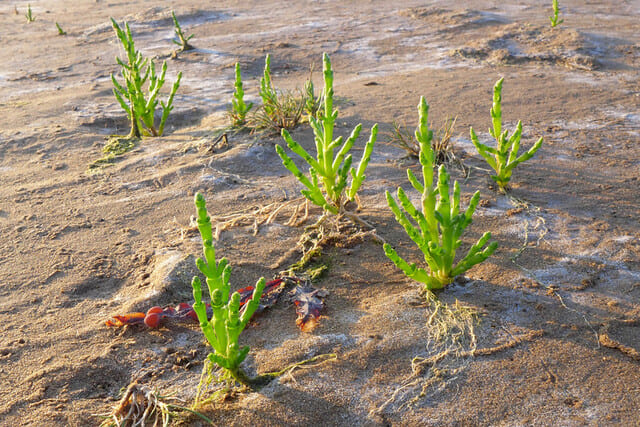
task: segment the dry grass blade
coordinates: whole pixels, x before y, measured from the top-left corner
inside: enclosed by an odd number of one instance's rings
[[[407,128],[406,124],[401,124],[398,122],[394,121],[393,124],[394,131],[389,135],[390,139],[388,143],[403,149],[407,152],[407,155],[411,157],[418,158],[420,150],[420,147],[418,143],[413,137]]]
[[[305,111],[306,102],[306,98],[303,94],[289,91],[277,93],[277,95],[269,99],[268,105],[264,105],[257,109],[254,113],[249,115],[247,119],[247,127],[252,128],[252,133],[261,132],[276,134],[281,132],[282,129],[294,129],[303,119],[303,115]]]
[[[435,164],[455,165],[459,167],[466,175],[467,169],[460,158],[455,153],[455,149],[453,139],[454,128],[457,120],[457,116],[452,118],[447,118],[440,128],[437,132],[431,143],[435,158]],[[393,131],[387,134],[390,138],[388,143],[397,147],[401,148],[407,152],[407,156],[416,159],[419,157],[420,147],[419,143],[408,129],[406,124],[393,121]]]
[[[457,118],[457,116],[453,118],[447,118],[437,133],[436,137],[432,143],[432,147],[435,154],[435,163],[439,165],[442,164],[449,164],[458,163],[460,166],[462,162],[456,157],[454,150],[454,146],[452,138]],[[462,165],[462,166],[464,170],[464,165]]]

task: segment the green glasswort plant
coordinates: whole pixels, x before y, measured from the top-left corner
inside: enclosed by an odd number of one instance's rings
[[[176,38],[171,41],[180,47],[175,53],[175,54],[186,51],[195,49],[189,42],[194,36],[193,33],[186,38],[184,34],[178,21],[174,11],[172,11],[172,16]]]
[[[235,89],[232,101],[232,107],[229,113],[229,116],[234,127],[243,126],[246,122],[246,116],[253,106],[252,102],[246,103],[244,101],[244,94],[243,85],[241,77],[240,63],[235,63]]]
[[[263,104],[263,108],[266,114],[270,116],[273,114],[275,106],[273,105],[277,103],[277,92],[272,82],[271,75],[271,57],[268,53],[265,59],[265,65],[263,73],[263,76],[260,81],[260,85],[259,94],[262,100]]]
[[[202,285],[200,279],[196,276],[192,279],[193,294],[195,301],[193,308],[197,315],[203,333],[215,352],[208,354],[209,361],[223,368],[230,378],[243,384],[247,384],[251,381],[239,366],[249,353],[248,345],[240,348],[238,344],[238,338],[258,307],[265,284],[265,279],[261,278],[256,285],[251,299],[244,305],[244,309],[240,311],[240,293],[234,292],[230,297],[230,287],[229,283],[231,268],[226,257],[216,261],[215,249],[213,245],[212,224],[207,212],[204,198],[199,192],[195,196],[195,203],[197,211],[197,226],[200,232],[203,242],[204,259],[198,257],[196,264],[199,270],[204,274],[211,299],[212,317],[208,319],[206,306],[202,299]]]
[[[179,87],[182,73],[178,73],[177,79],[174,83],[166,103],[161,100],[162,113],[159,125],[156,126],[155,114],[160,90],[164,84],[167,67],[166,61],[162,64],[161,74],[156,74],[155,64],[136,50],[129,25],[125,22],[124,30],[120,28],[115,20],[111,18],[112,24],[118,38],[121,42],[126,54],[126,60],[116,59],[121,68],[124,83],[120,84],[112,73],[111,78],[115,88],[113,92],[119,103],[126,112],[131,124],[131,129],[128,138],[139,138],[144,135],[159,136],[163,134],[165,123],[173,107],[173,101],[175,94]],[[148,89],[144,91],[144,86],[148,81]]]
[[[307,117],[309,118],[313,117],[317,119],[320,118],[321,113],[322,101],[320,98],[315,96],[315,91],[313,81],[312,79],[313,75],[313,67],[310,72],[310,76],[304,85],[304,94],[305,104],[304,109]]]
[[[309,165],[310,179],[302,173],[280,145],[276,145],[276,150],[284,165],[306,188],[302,193],[311,202],[323,208],[326,213],[341,214],[345,213],[344,206],[347,200],[354,200],[361,185],[365,178],[364,172],[369,162],[378,131],[377,123],[372,127],[370,138],[366,144],[362,158],[357,168],[351,168],[352,162],[352,157],[349,153],[360,133],[362,125],[358,124],[343,144],[343,136],[333,139],[335,122],[338,116],[338,110],[333,110],[333,74],[329,57],[325,52],[323,60],[324,87],[322,96],[324,104],[324,110],[320,119],[310,117],[310,124],[314,132],[317,156],[313,158],[299,143],[293,140],[288,131],[282,129],[282,135],[290,149],[305,160]],[[346,188],[349,171],[352,177],[350,187]]]
[[[34,22],[36,18],[33,16],[32,11],[30,4],[28,4],[27,12],[25,15],[26,18],[28,23]]]
[[[408,178],[413,187],[421,194],[421,209],[416,208],[402,188],[398,187],[397,194],[402,209],[387,190],[386,195],[387,201],[397,220],[421,250],[430,272],[418,267],[415,263],[409,264],[386,242],[383,247],[388,258],[410,278],[424,284],[427,290],[440,289],[452,282],[455,277],[488,258],[497,249],[497,243],[493,242],[483,249],[492,236],[487,231],[458,263],[454,264],[457,249],[461,244],[460,238],[465,229],[472,221],[472,216],[479,201],[479,191],[472,196],[466,211],[460,213],[460,187],[457,180],[454,184],[453,194],[450,195],[449,176],[444,165],[439,166],[437,185],[433,185],[435,155],[430,143],[434,133],[427,128],[428,106],[422,97],[418,106],[420,123],[415,135],[420,145],[419,159],[422,166],[423,182],[421,183],[410,169],[407,170]]]
[[[522,131],[522,122],[518,121],[515,132],[510,136],[508,130],[502,130],[501,96],[502,86],[504,78],[500,78],[494,86],[493,105],[490,111],[493,127],[489,132],[497,140],[497,147],[493,148],[479,142],[479,140],[472,127],[470,130],[471,138],[474,145],[480,154],[495,171],[497,174],[490,177],[498,184],[501,192],[506,192],[514,168],[519,164],[533,157],[544,141],[542,137],[526,152],[518,156]]]
[[[552,6],[554,15],[550,17],[549,17],[551,24],[552,28],[554,28],[558,25],[564,22],[564,20],[563,19],[559,19],[559,9],[558,0],[552,0]]]
[[[62,28],[59,24],[60,23],[55,22],[56,27],[58,31],[58,35],[66,35],[67,33]]]

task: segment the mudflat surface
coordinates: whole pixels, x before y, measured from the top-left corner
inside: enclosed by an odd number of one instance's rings
[[[458,117],[454,134],[455,150],[471,173],[450,166],[451,176],[461,182],[464,204],[477,189],[483,199],[462,242],[466,249],[486,230],[501,245],[493,256],[439,294],[440,306],[419,296],[419,287],[395,268],[377,244],[367,239],[324,249],[329,269],[314,285],[327,291],[325,316],[311,333],[296,328],[294,308],[283,299],[259,317],[240,338],[252,348],[244,366],[251,373],[272,371],[318,354],[336,353],[338,359],[291,371],[258,392],[246,392],[201,409],[219,425],[244,425],[258,418],[268,425],[637,425],[640,402],[640,248],[638,179],[640,164],[640,5],[638,1],[561,1],[563,24],[553,30],[549,24],[550,6],[534,1],[503,3],[476,0],[468,2],[368,1],[325,2],[223,1],[210,8],[191,0],[181,1],[175,11],[197,50],[169,59],[172,46],[171,1],[31,1],[36,21],[28,24],[10,1],[1,4],[0,112],[0,418],[5,425],[97,425],[132,379],[191,403],[208,349],[196,324],[176,323],[154,330],[109,328],[103,324],[111,315],[189,301],[193,256],[200,256],[200,241],[189,225],[195,191],[202,191],[214,218],[298,198],[301,186],[283,167],[273,148],[284,141],[276,136],[231,135],[225,149],[208,150],[225,119],[233,88],[233,64],[241,62],[248,99],[255,100],[265,55],[271,52],[275,86],[284,90],[302,87],[312,63],[319,71],[322,51],[331,55],[340,119],[336,133],[347,135],[357,123],[363,123],[363,135],[356,144],[356,159],[374,122],[382,129],[361,192],[362,216],[407,259],[422,259],[387,207],[383,191],[409,187],[405,170],[418,167],[399,148],[386,144],[394,120],[415,126],[420,95],[429,101],[431,127],[437,130],[447,117]],[[147,139],[99,173],[87,173],[87,166],[99,157],[107,135],[127,132],[127,119],[113,96],[110,74],[117,71],[115,57],[121,53],[108,17],[130,21],[137,46],[146,56],[168,59],[168,82],[181,70],[184,75],[164,137]],[[286,210],[273,223],[259,228],[255,236],[250,222],[222,232],[215,246],[233,265],[234,289],[279,272],[278,260],[296,243],[305,226],[287,226]],[[507,129],[522,120],[524,149],[542,135],[546,141],[535,157],[514,170],[511,198],[492,191],[487,167],[468,139],[470,125],[487,143],[493,83],[505,77],[502,108]],[[312,150],[312,132],[305,124],[292,131],[294,138]],[[55,21],[69,33],[58,37]]]

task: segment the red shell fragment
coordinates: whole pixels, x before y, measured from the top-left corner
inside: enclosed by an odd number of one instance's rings
[[[190,304],[183,302],[174,307],[168,306],[164,308],[157,306],[152,307],[145,313],[136,312],[123,315],[115,315],[104,323],[108,326],[119,327],[137,324],[144,324],[151,328],[158,328],[165,318],[198,321],[197,315]],[[260,304],[256,312],[260,312],[270,307],[275,304],[284,290],[286,284],[293,280],[297,284],[297,279],[285,278],[274,279],[266,284],[261,298]],[[237,291],[241,294],[240,306],[244,306],[251,298],[254,290],[254,286],[248,286]],[[208,316],[211,316],[210,306],[207,305]]]

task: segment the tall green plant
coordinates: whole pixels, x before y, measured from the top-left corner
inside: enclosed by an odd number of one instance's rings
[[[177,79],[174,83],[166,102],[160,101],[162,112],[159,124],[156,125],[155,115],[158,104],[158,97],[164,84],[167,67],[166,61],[162,64],[161,74],[156,74],[155,64],[136,50],[131,32],[127,22],[122,29],[113,18],[111,18],[112,26],[126,53],[126,59],[116,58],[116,62],[120,65],[124,83],[119,83],[115,76],[111,74],[111,79],[114,85],[113,93],[121,106],[126,112],[130,122],[131,128],[129,138],[139,138],[144,135],[151,136],[162,136],[167,118],[173,107],[173,101],[180,84],[182,73],[178,73]]]
[[[362,158],[357,169],[352,167],[352,156],[349,152],[353,146],[361,131],[362,125],[358,124],[343,144],[343,136],[334,139],[334,132],[335,122],[338,116],[338,110],[333,110],[333,73],[329,57],[325,52],[323,59],[324,88],[322,95],[324,110],[320,119],[310,117],[309,121],[314,133],[316,149],[316,158],[312,157],[298,142],[294,141],[288,131],[282,129],[282,135],[290,149],[305,160],[309,166],[310,179],[303,174],[281,146],[276,145],[276,151],[281,158],[285,167],[307,188],[301,191],[306,198],[326,211],[335,214],[340,214],[344,212],[344,205],[349,200],[354,200],[361,185],[365,178],[364,173],[369,162],[378,131],[377,123],[372,127],[370,137],[365,146]],[[348,174],[352,176],[348,187]]]
[[[522,122],[518,121],[515,132],[510,136],[508,130],[502,130],[501,96],[502,86],[504,78],[500,78],[494,86],[493,103],[490,113],[492,118],[493,129],[489,130],[490,134],[496,139],[497,143],[496,148],[480,143],[478,138],[472,127],[470,130],[471,138],[474,145],[480,154],[495,171],[496,175],[490,176],[498,185],[502,192],[506,192],[514,168],[519,164],[533,157],[544,141],[542,137],[526,152],[518,156],[522,131]]]
[[[230,287],[229,283],[231,268],[226,257],[217,261],[213,243],[212,226],[206,207],[204,197],[198,192],[195,196],[195,203],[197,211],[197,226],[200,232],[203,242],[204,259],[200,258],[196,260],[197,267],[205,276],[211,300],[212,316],[208,319],[206,306],[202,299],[202,285],[200,280],[196,275],[192,281],[193,294],[195,302],[193,306],[199,321],[204,335],[214,351],[208,355],[209,361],[223,368],[230,377],[239,382],[247,384],[250,380],[241,369],[240,365],[250,350],[249,346],[240,347],[237,340],[258,307],[265,284],[265,279],[261,278],[256,285],[251,299],[244,305],[244,309],[240,311],[240,293],[234,292],[230,297]]]
[[[244,102],[244,93],[241,75],[240,63],[235,63],[235,89],[232,100],[232,107],[229,116],[233,126],[241,126],[245,124],[247,114],[253,106],[253,103],[249,102],[248,104]]]
[[[496,241],[483,248],[491,238],[491,233],[486,232],[459,262],[455,263],[456,250],[461,244],[461,235],[472,221],[472,216],[479,201],[479,192],[474,193],[465,212],[460,212],[460,187],[457,180],[454,184],[453,194],[450,194],[449,176],[444,165],[439,166],[437,185],[433,183],[435,156],[431,143],[433,132],[427,127],[428,106],[422,97],[418,106],[419,114],[419,125],[415,135],[420,145],[419,159],[422,167],[423,180],[421,183],[411,170],[407,170],[408,178],[413,187],[421,194],[420,210],[415,206],[401,187],[396,190],[400,206],[387,190],[386,195],[387,201],[397,220],[403,227],[408,235],[422,251],[429,271],[419,267],[414,263],[410,264],[400,257],[389,244],[385,243],[383,247],[388,258],[409,277],[424,284],[426,290],[439,289],[452,282],[455,277],[488,258],[497,248]]]

